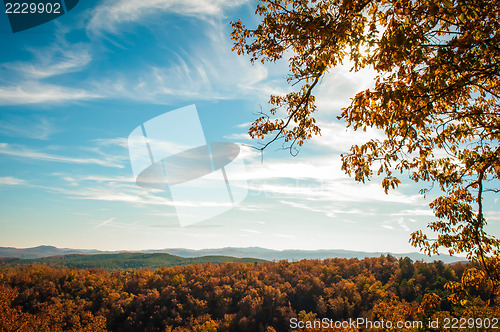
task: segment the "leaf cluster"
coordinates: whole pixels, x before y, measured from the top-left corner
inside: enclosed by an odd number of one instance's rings
[[[438,220],[428,223],[434,237],[419,231],[412,234],[411,243],[428,253],[435,253],[443,246],[451,253],[465,253],[481,262],[487,277],[498,287],[500,276],[491,258],[498,257],[499,240],[484,231],[487,223],[483,202],[486,194],[500,193],[500,0],[321,0],[259,0],[256,12],[263,19],[255,29],[245,27],[241,21],[233,22],[234,52],[251,55],[251,61],[275,61],[290,54],[288,83],[301,86],[298,91],[270,98],[270,115],[264,114],[253,123],[249,131],[252,138],[271,138],[261,149],[280,139],[295,154],[295,146],[321,132],[314,119],[315,107],[313,90],[328,70],[347,60],[352,62],[354,71],[369,67],[377,73],[374,86],[353,96],[351,104],[343,109],[339,118],[355,130],[377,129],[384,133],[384,139],[373,139],[361,145],[354,145],[342,157],[342,169],[358,181],[365,182],[377,175],[382,177],[382,187],[386,193],[401,184],[398,173],[407,173],[413,181],[439,188],[444,193],[430,204]],[[284,115],[271,119],[276,113]],[[425,195],[430,189],[423,189]]]

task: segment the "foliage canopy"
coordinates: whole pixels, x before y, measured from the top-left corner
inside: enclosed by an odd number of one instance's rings
[[[327,71],[347,60],[352,62],[354,72],[369,67],[377,72],[374,87],[354,95],[351,104],[343,109],[340,118],[354,129],[378,128],[386,135],[383,140],[372,139],[364,144],[352,146],[349,153],[342,155],[342,170],[363,182],[376,174],[384,174],[382,185],[385,192],[401,183],[394,173],[406,171],[415,182],[424,181],[438,186],[444,193],[430,204],[438,220],[429,223],[429,228],[438,235],[433,239],[421,231],[411,234],[411,243],[428,253],[437,253],[440,247],[448,248],[450,254],[465,253],[481,262],[484,272],[496,286],[499,281],[498,254],[499,240],[485,232],[486,219],[483,203],[486,191],[499,193],[500,165],[500,1],[467,0],[259,0],[256,12],[263,19],[255,29],[247,28],[241,21],[233,22],[234,52],[251,55],[251,61],[273,62],[290,54],[288,83],[299,87],[298,91],[270,97],[270,114],[262,114],[252,125],[248,133],[254,138],[270,138],[262,149],[280,139],[292,153],[308,139],[321,132],[313,116],[317,110],[313,91]],[[278,117],[278,110],[284,111],[285,117]]]
[[[473,319],[479,317],[490,317],[489,327],[498,327],[499,307],[486,307],[485,303],[490,295],[492,288],[484,287],[468,294],[468,308],[462,308],[453,302],[454,290],[444,288],[445,282],[456,282],[461,279],[467,266],[461,263],[446,265],[441,262],[425,263],[405,258],[397,259],[389,255],[376,258],[353,259],[304,260],[297,262],[288,262],[196,264],[149,269],[108,271],[99,269],[54,268],[38,264],[11,267],[0,266],[0,331],[90,331],[97,331],[248,332],[290,331],[292,318],[303,320],[325,317],[340,321],[362,317],[370,320],[415,321],[426,321],[456,316],[474,320],[472,324],[483,331],[484,323]],[[296,331],[358,331],[358,329],[315,329],[303,328]],[[361,327],[362,332],[370,330]]]

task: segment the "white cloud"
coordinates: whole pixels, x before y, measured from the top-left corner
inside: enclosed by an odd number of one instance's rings
[[[248,122],[246,123],[239,124],[235,127],[240,128],[245,128],[245,129],[249,128],[252,124],[252,122]]]
[[[135,180],[131,175],[130,177],[126,176],[117,176],[113,177],[109,176],[104,176],[90,175],[88,176],[84,176],[77,178],[77,180],[86,181],[104,182],[117,183],[130,183],[135,184]]]
[[[180,29],[173,42],[183,39],[182,47],[174,49],[167,42],[173,37],[165,32],[153,31],[159,40],[163,40],[164,45],[158,45],[169,50],[164,57],[165,61],[152,63],[147,61],[132,69],[128,68],[126,72],[120,71],[109,73],[107,78],[94,80],[94,89],[101,94],[109,97],[130,99],[145,102],[163,104],[171,104],[178,100],[214,100],[251,98],[255,103],[257,95],[259,101],[266,102],[270,93],[286,83],[281,78],[283,71],[279,71],[280,80],[269,80],[269,69],[275,65],[263,65],[259,63],[252,65],[248,59],[231,52],[230,28],[227,23],[221,20],[206,21],[198,20],[189,25],[189,29],[196,29],[194,37],[190,30]],[[165,11],[182,3],[177,1],[165,2],[147,1],[143,3],[146,8],[155,8],[154,5],[166,6]],[[190,1],[191,5],[195,6],[197,11],[201,11],[210,1],[204,1],[201,6],[195,5],[198,1]],[[129,1],[122,1],[117,4],[109,5],[114,9],[108,9],[114,12],[122,3],[129,9]],[[229,4],[229,2],[220,1],[219,4]],[[230,2],[232,7],[239,4]],[[182,6],[187,6],[183,1]],[[132,7],[136,7],[136,1]]]
[[[44,47],[27,49],[34,57],[28,61],[16,61],[0,64],[2,85],[0,87],[0,105],[17,105],[41,103],[58,103],[79,100],[85,100],[99,98],[101,94],[76,87],[70,87],[41,81],[62,74],[72,73],[83,70],[92,61],[92,57],[89,45],[84,43],[70,44],[60,37],[57,42]]]
[[[427,209],[408,209],[400,211],[396,213],[393,213],[390,215],[395,216],[435,216],[430,208]]]
[[[95,224],[97,225],[91,228],[96,229],[105,226],[105,228],[123,229],[126,230],[133,232],[144,230],[144,226],[139,224],[138,221],[130,223],[117,222],[115,217],[112,217],[102,222],[99,221],[90,223]]]
[[[255,98],[256,94],[267,99],[268,93],[262,93],[260,86],[267,79],[261,65],[253,66],[244,59],[231,52],[227,36],[208,29],[204,32],[207,38],[201,40],[196,40],[196,44],[187,42],[186,47],[190,49],[184,54],[170,54],[171,63],[165,66],[153,65],[142,67],[140,71],[128,72],[125,78],[122,73],[116,73],[115,77],[95,82],[95,89],[108,96],[121,97],[135,100],[169,104],[174,100],[196,99],[209,100],[244,98]],[[251,86],[260,87],[253,90],[248,88]],[[233,74],[238,71],[238,75]]]
[[[251,139],[248,133],[244,133],[238,134],[235,133],[233,134],[223,136],[225,139],[237,141],[242,141],[247,140],[245,141],[251,140]]]
[[[337,122],[318,121],[317,123],[321,130],[321,136],[315,136],[311,139],[311,143],[330,150],[347,153],[352,145],[360,145],[365,143],[372,139],[379,140],[383,140],[385,136],[382,131],[375,129],[369,128],[365,131],[360,129],[355,131],[351,128],[347,128],[344,124]]]
[[[92,181],[92,185],[97,186],[101,185],[102,183],[115,184],[128,184],[135,188],[135,180],[133,176],[117,176],[95,175],[70,175],[62,173],[52,173],[51,175],[59,178],[63,180],[71,186],[89,185],[87,184]]]
[[[108,224],[116,219],[113,217],[111,218],[110,218],[95,226],[94,229],[101,227]]]
[[[409,227],[406,219],[402,217],[395,220],[394,219],[388,220],[383,221],[380,225],[382,227],[391,230],[398,230],[398,229],[403,231],[406,233],[410,231],[410,227]],[[413,223],[415,221],[410,220],[407,220]]]
[[[499,221],[500,221],[500,211],[489,211],[484,213],[485,217],[488,221],[494,221],[492,220]]]
[[[98,139],[94,139],[93,142],[94,142],[98,145],[103,146],[116,146],[128,149],[128,139],[123,137],[116,137],[118,138]]]
[[[212,201],[214,202],[182,201],[172,201],[171,199],[155,195],[152,191],[146,192],[138,190],[134,193],[134,191],[125,192],[121,192],[118,190],[125,190],[121,189],[109,187],[110,188],[101,188],[97,189],[89,188],[83,190],[73,191],[62,191],[67,194],[73,196],[73,198],[102,201],[132,203],[142,206],[160,206],[183,207],[188,207],[197,208],[204,207],[208,208],[221,207],[231,207],[233,206],[231,202],[220,202]]]
[[[235,174],[231,176],[237,179],[246,177],[248,181],[248,188],[256,193],[282,199],[298,199],[300,204],[308,205],[310,209],[320,210],[323,212],[332,214],[339,213],[346,213],[346,211],[333,211],[333,203],[344,202],[378,202],[425,205],[422,201],[422,195],[407,195],[399,191],[393,190],[386,195],[376,177],[371,182],[359,183],[344,173],[341,169],[340,155],[324,157],[304,157],[291,158],[285,161],[250,162],[250,158],[245,159],[249,162],[246,168],[246,174]],[[329,208],[325,209],[310,205],[314,201],[329,204]],[[425,215],[429,212],[421,210],[420,214]],[[410,213],[414,211],[403,211],[401,215],[405,213]]]
[[[285,238],[294,240],[296,237],[294,235],[280,234],[276,234],[277,237]]]
[[[72,187],[78,186],[78,188],[65,188],[60,186],[54,187],[43,187],[46,190],[63,194],[75,199],[128,203],[134,204],[138,206],[177,207],[193,207],[197,208],[202,207],[231,207],[234,205],[230,202],[223,202],[219,201],[215,198],[211,201],[201,201],[192,200],[174,201],[161,190],[146,190],[136,185],[134,180],[126,177],[83,176],[73,177],[68,177],[62,174],[56,173],[55,175],[60,177],[67,182]]]
[[[158,206],[171,206],[174,204],[169,200],[162,197],[156,196],[151,192],[147,192],[134,185],[127,185],[116,183],[109,183],[99,186],[87,186],[76,189],[67,189],[58,187],[50,188],[50,190],[64,194],[76,199],[92,200],[113,202],[132,203],[143,206],[153,205]]]
[[[31,81],[29,82],[20,82],[19,85],[6,87],[0,87],[0,105],[16,105],[42,103],[56,103],[72,101],[93,99],[102,97],[100,95],[81,89],[71,88],[55,85]]]
[[[117,33],[117,27],[125,23],[139,22],[145,20],[148,16],[160,13],[171,13],[186,16],[195,17],[198,19],[207,19],[211,17],[220,17],[223,13],[225,9],[236,7],[247,1],[245,0],[143,0],[139,1],[131,0],[109,0],[94,9],[91,20],[88,25],[88,29],[93,33],[104,31]]]
[[[108,167],[123,168],[124,166],[120,163],[116,161],[113,157],[109,157],[104,159],[90,158],[81,158],[57,155],[41,152],[37,150],[33,150],[24,146],[2,143],[0,146],[0,154],[7,155],[15,157],[31,159],[37,160],[58,162],[78,164],[91,164],[103,166]]]
[[[312,179],[321,180],[344,179],[348,178],[341,170],[340,157],[335,157],[319,158],[317,157],[310,161],[306,161],[292,158],[288,161],[276,161],[263,163],[257,162],[251,164],[246,167],[246,176],[248,180],[259,180],[284,178],[297,179]]]
[[[88,45],[81,43],[72,44],[70,45],[65,42],[59,44],[55,44],[45,47],[37,49],[29,49],[34,56],[34,60],[27,62],[23,62],[17,61],[3,64],[4,67],[14,72],[19,72],[28,80],[35,80],[42,79],[54,76],[83,70],[92,60]]]
[[[0,177],[0,186],[3,185],[9,185],[13,186],[18,185],[26,185],[27,183],[25,180],[17,178],[12,177],[8,176],[10,177]]]
[[[262,232],[254,230],[246,229],[239,229],[242,231],[255,234],[261,234]]]
[[[25,117],[18,116],[16,117],[12,117],[8,120],[0,120],[0,134],[13,137],[32,138],[32,139],[47,140],[55,131],[55,129],[51,122],[48,119],[40,117],[36,117],[32,119],[28,119]]]
[[[222,39],[217,42],[208,42],[210,38],[202,42],[192,45],[193,49],[190,55],[176,56],[172,54],[172,63],[166,66],[148,65],[129,71],[125,74],[121,72],[111,73],[109,77],[93,81],[94,90],[107,97],[122,98],[143,102],[163,104],[169,104],[177,100],[213,100],[255,97],[256,92],[243,87],[249,80],[255,80],[255,74],[259,66],[253,66],[230,52],[230,45]],[[236,70],[239,75],[233,75]]]
[[[407,232],[410,231],[409,227],[408,227],[406,222],[405,222],[404,218],[399,218],[397,222],[398,222],[398,224],[403,230]]]
[[[321,209],[315,208],[311,205],[310,204],[294,202],[285,200],[280,200],[280,203],[288,205],[294,208],[303,209],[313,212],[315,212],[324,213],[326,209]]]
[[[331,69],[323,78],[315,93],[317,106],[319,111],[319,118],[322,118],[321,114],[340,114],[341,109],[349,105],[351,101],[359,91],[365,90],[374,86],[374,79],[376,76],[376,72],[370,69],[364,69],[357,72],[350,71],[353,65],[350,61],[344,61],[344,64]]]
[[[357,183],[353,180],[347,181],[331,181],[313,182],[309,185],[299,183],[295,185],[287,183],[276,183],[269,181],[263,183],[255,182],[250,182],[248,187],[252,190],[259,192],[270,197],[289,198],[295,198],[303,200],[316,202],[320,201],[327,202],[376,202],[397,203],[416,204],[421,197],[418,195],[405,195],[399,192],[393,191],[388,194],[384,193],[380,185],[375,183],[369,183],[361,184]]]

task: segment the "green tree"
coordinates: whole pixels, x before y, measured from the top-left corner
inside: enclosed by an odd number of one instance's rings
[[[262,19],[256,28],[247,28],[240,20],[232,23],[233,52],[251,55],[251,61],[274,62],[290,54],[288,84],[295,86],[297,91],[269,97],[270,110],[258,117],[249,129],[250,137],[268,139],[261,149],[281,139],[292,154],[308,139],[321,132],[314,118],[315,106],[314,89],[328,70],[349,59],[352,63],[354,72],[369,67],[377,72],[374,87],[353,96],[351,104],[343,110],[339,118],[355,130],[380,129],[385,135],[383,140],[372,139],[364,144],[352,146],[349,153],[342,155],[342,169],[357,180],[363,182],[375,174],[383,176],[382,185],[385,192],[398,186],[400,179],[394,174],[407,172],[412,180],[439,187],[443,194],[429,204],[438,220],[429,223],[430,234],[418,231],[411,235],[411,243],[431,255],[444,246],[452,254],[466,253],[468,258],[478,260],[494,288],[499,284],[498,252],[500,241],[485,232],[486,218],[483,204],[486,191],[499,193],[500,163],[500,17],[500,0],[258,0],[256,12]],[[282,110],[286,116],[278,117],[278,110]]]

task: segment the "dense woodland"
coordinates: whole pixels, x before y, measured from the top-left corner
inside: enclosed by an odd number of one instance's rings
[[[413,262],[408,258],[399,260],[391,256],[383,256],[379,258],[353,259],[303,260],[298,262],[230,263],[163,267],[155,270],[148,269],[118,270],[59,268],[39,264],[0,268],[0,331],[289,331],[291,317],[311,321],[325,317],[336,321],[340,321],[362,317],[373,320],[418,320],[426,322],[437,317],[500,317],[489,289],[471,290],[457,301],[447,283],[460,281],[466,268],[465,264],[446,265],[441,262],[427,263]],[[307,331],[322,331],[318,328]]]
[[[167,266],[173,266],[188,265],[196,263],[201,264],[209,262],[213,263],[236,262],[248,263],[253,262],[264,262],[265,260],[250,258],[238,258],[226,256],[207,256],[188,258],[172,255],[165,253],[119,253],[117,254],[104,254],[90,255],[78,254],[60,255],[33,259],[5,258],[0,257],[0,264],[18,265],[33,264],[41,263],[56,267],[78,268],[82,269],[89,268],[100,268],[108,270],[121,269],[132,269],[149,268],[154,269]]]

